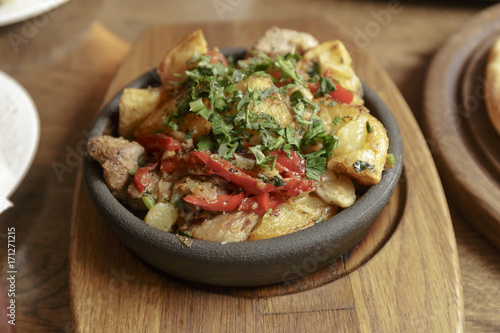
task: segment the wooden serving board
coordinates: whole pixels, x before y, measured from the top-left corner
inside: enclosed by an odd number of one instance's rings
[[[424,130],[433,149],[437,165],[442,176],[445,189],[462,215],[500,250],[500,135],[494,129],[488,117],[484,97],[485,67],[489,51],[496,39],[500,37],[500,5],[495,5],[483,11],[464,24],[437,53],[430,67],[426,83],[424,117]]]
[[[274,25],[310,32],[322,41],[341,38],[350,48],[359,76],[379,94],[393,112],[402,132],[405,150],[404,174],[391,200],[365,238],[352,250],[325,268],[290,282],[257,288],[219,288],[187,283],[160,272],[144,263],[123,246],[107,228],[90,201],[79,177],[75,194],[72,224],[70,260],[70,298],[75,331],[83,332],[277,332],[462,332],[464,326],[462,293],[457,252],[451,220],[439,178],[426,143],[412,114],[398,90],[385,72],[372,58],[349,44],[354,39],[334,21],[326,18],[308,18],[299,20],[273,21]],[[251,21],[159,26],[150,29],[133,45],[108,90],[105,102],[131,80],[157,65],[165,51],[193,30],[201,28],[211,46],[225,47],[249,45],[270,26],[268,22]],[[313,263],[304,263],[298,270],[309,272],[315,268]]]

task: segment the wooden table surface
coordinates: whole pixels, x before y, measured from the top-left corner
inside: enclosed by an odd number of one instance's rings
[[[423,81],[432,57],[446,39],[465,21],[493,3],[472,1],[459,4],[449,1],[439,3],[400,1],[254,1],[232,0],[194,1],[165,1],[153,0],[140,3],[131,0],[85,1],[73,0],[63,6],[38,18],[0,28],[0,69],[17,79],[30,93],[38,107],[41,124],[41,141],[33,166],[24,181],[11,198],[15,206],[0,216],[0,262],[3,288],[7,285],[5,264],[7,260],[7,227],[16,227],[16,260],[18,271],[16,278],[16,332],[73,332],[69,306],[68,283],[68,255],[73,196],[81,149],[88,128],[101,103],[107,87],[130,44],[149,26],[155,24],[179,24],[201,21],[268,19],[271,25],[274,18],[291,18],[301,15],[315,16],[326,15],[333,17],[352,32],[354,43],[372,56],[384,67],[403,94],[417,119],[421,120]],[[453,202],[449,202],[459,252],[465,308],[465,332],[500,332],[500,252],[492,246],[456,212]],[[92,31],[101,25],[109,29],[109,34],[102,35],[98,44],[109,43],[113,51],[96,54]],[[97,58],[103,60],[89,68],[85,60]]]

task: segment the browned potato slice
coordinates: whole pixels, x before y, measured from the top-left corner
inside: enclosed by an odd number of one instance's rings
[[[165,89],[173,89],[177,88],[176,82],[182,82],[184,79],[173,74],[183,74],[188,68],[188,63],[195,54],[204,54],[208,53],[208,45],[201,30],[196,30],[182,40],[180,43],[165,54],[158,67],[158,72],[162,80]]]
[[[201,115],[190,113],[184,116],[179,124],[179,130],[173,130],[163,125],[163,120],[164,116],[168,116],[172,110],[175,110],[177,101],[171,96],[163,106],[153,111],[134,132],[135,137],[138,137],[146,135],[151,135],[159,131],[163,132],[179,140],[183,140],[185,136],[186,131],[193,131],[192,139],[196,139],[201,135],[207,135],[210,133],[211,125]]]
[[[334,106],[330,106],[327,102],[323,103],[319,103],[320,107],[319,115],[325,122],[325,128],[329,134],[333,129],[333,134],[339,138],[339,144],[336,150],[333,150],[334,156],[328,161],[327,168],[341,174],[345,174],[352,178],[357,180],[360,184],[369,185],[380,182],[385,163],[386,163],[389,140],[387,136],[386,130],[380,121],[373,117],[365,107],[340,103]],[[362,171],[356,171],[355,163],[368,163],[371,167]],[[337,122],[335,117],[339,117]],[[369,127],[371,132],[367,131]]]
[[[159,88],[143,89],[129,88],[125,88],[119,104],[119,125],[118,129],[119,135],[127,138],[131,138],[135,129],[146,119],[148,115],[156,109],[164,102],[165,96],[163,89]]]
[[[163,121],[163,117],[169,114],[176,106],[176,102],[174,97],[168,96],[165,103],[160,107],[151,112],[141,124],[134,132],[134,136],[137,137],[153,134],[158,131],[165,131],[168,129],[162,125]]]
[[[255,240],[266,239],[291,233],[311,226],[319,222],[332,216],[337,212],[338,208],[330,205],[312,194],[308,194],[304,196],[293,198],[282,204],[275,209],[272,214],[265,214],[262,218],[261,222],[250,234],[248,240]]]
[[[315,62],[319,63],[321,75],[328,70],[333,70],[333,76],[346,89],[354,93],[354,99],[352,103],[363,105],[364,103],[362,96],[363,95],[361,81],[356,75],[354,71],[351,57],[349,53],[342,42],[338,40],[332,40],[334,41],[324,42],[305,53],[302,59],[298,61],[297,66],[298,71],[306,72]]]
[[[191,113],[184,117],[182,123],[180,123],[179,129],[182,133],[186,133],[186,131],[193,131],[192,137],[195,141],[200,135],[209,135],[211,128],[211,124],[200,115]]]
[[[283,100],[280,95],[276,93],[276,94],[263,100],[261,103],[254,107],[252,102],[250,106],[251,111],[258,113],[265,113],[271,115],[283,127],[285,127],[293,122],[293,117],[291,112],[287,105]],[[274,86],[273,82],[270,78],[257,75],[251,75],[248,80],[244,80],[238,83],[237,89],[242,91],[245,94],[247,87],[252,91],[257,89],[262,90]]]

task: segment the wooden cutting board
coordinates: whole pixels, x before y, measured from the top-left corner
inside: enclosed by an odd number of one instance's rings
[[[425,103],[423,128],[432,147],[447,192],[459,210],[473,226],[495,246],[500,250],[500,134],[496,132],[488,117],[484,97],[485,69],[489,51],[496,39],[500,37],[500,4],[488,8],[466,22],[457,32],[452,35],[435,56],[429,69],[424,99]]]
[[[126,249],[108,229],[92,205],[79,176],[75,194],[72,224],[70,260],[70,299],[75,331],[83,332],[277,332],[462,332],[464,326],[463,301],[457,252],[451,220],[439,178],[426,143],[412,114],[398,90],[385,72],[372,58],[348,43],[354,39],[334,21],[326,18],[307,18],[298,20],[274,21],[275,25],[310,32],[322,41],[340,38],[350,47],[358,75],[379,94],[393,112],[402,132],[405,152],[403,176],[393,197],[365,238],[352,250],[325,268],[288,283],[256,288],[218,288],[191,284],[166,275],[147,265]],[[110,99],[119,89],[144,72],[156,66],[165,51],[193,30],[201,28],[211,46],[225,47],[249,45],[270,26],[267,21],[155,26],[150,29],[133,45],[109,88],[104,102]],[[308,262],[296,269],[309,272],[315,269]]]

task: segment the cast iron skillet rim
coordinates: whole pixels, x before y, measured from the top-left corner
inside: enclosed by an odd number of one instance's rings
[[[385,170],[381,182],[370,187],[364,195],[358,199],[355,205],[346,209],[327,220],[309,228],[290,234],[270,239],[247,242],[222,244],[217,242],[202,241],[194,239],[190,248],[181,243],[176,236],[157,229],[146,224],[126,209],[118,200],[114,198],[102,179],[102,172],[97,162],[83,158],[83,172],[85,184],[93,202],[114,226],[124,230],[137,240],[150,243],[150,246],[157,247],[160,252],[166,252],[194,260],[234,263],[237,259],[252,260],[280,260],[283,256],[283,252],[288,257],[312,251],[322,244],[339,243],[345,242],[350,237],[351,244],[346,250],[355,245],[360,237],[349,236],[357,229],[368,229],[375,219],[371,216],[377,209],[381,210],[389,199],[398,181],[402,168],[403,149],[399,129],[389,109],[373,90],[363,83],[363,87],[367,104],[371,104],[373,110],[377,109],[377,117],[389,131],[390,143],[390,151],[396,156],[397,162],[393,169]],[[122,93],[121,89],[103,109],[95,121],[89,134],[89,138],[100,135],[109,124],[110,117],[117,112],[119,99]],[[155,68],[130,83],[127,87],[145,87],[160,82]],[[231,54],[241,54],[242,48],[235,48],[230,50]],[[230,257],[225,257],[228,252],[232,253]]]

